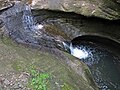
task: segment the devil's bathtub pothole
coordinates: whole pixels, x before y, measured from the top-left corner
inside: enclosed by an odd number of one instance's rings
[[[73,40],[73,44],[70,46],[71,52],[71,54],[80,59],[84,62],[89,66],[93,76],[96,82],[100,87],[100,90],[120,90],[120,59],[119,52],[116,51],[119,51],[119,47],[115,47],[117,46],[114,42],[114,44],[108,40],[104,40],[106,41],[104,42],[109,44],[107,45],[106,45],[103,43],[99,43],[103,41],[104,41],[100,39],[100,41],[99,40],[99,38],[95,37],[94,37],[91,39],[90,39],[91,37],[89,37],[90,40],[89,41],[85,39],[84,41],[83,38],[78,38],[80,39]],[[92,40],[93,38],[95,39],[93,40]],[[93,41],[96,40],[95,42]],[[115,46],[110,46],[113,45]],[[96,42],[97,40],[98,42]]]

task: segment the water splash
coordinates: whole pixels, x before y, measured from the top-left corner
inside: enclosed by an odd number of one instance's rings
[[[120,63],[118,63],[119,59],[120,58],[113,53],[109,51],[111,50],[106,49],[108,48],[102,45],[103,46],[101,46],[95,43],[87,42],[81,41],[79,44],[73,45],[72,44],[68,45],[70,50],[70,53],[74,56],[78,58],[82,61],[86,63],[89,67],[96,82],[100,87],[100,90],[119,90],[120,88],[120,81],[119,81],[120,79],[119,74],[120,76],[119,68],[116,66],[119,66]]]
[[[83,59],[87,58],[89,54],[88,53],[85,48],[75,47],[72,46],[72,44],[70,44],[70,50],[72,55],[80,59]]]

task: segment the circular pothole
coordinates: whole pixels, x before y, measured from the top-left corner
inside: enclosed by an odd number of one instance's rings
[[[73,56],[77,57],[82,61],[86,63],[89,67],[96,82],[100,87],[101,90],[120,90],[120,48],[119,44],[114,41],[111,40],[106,38],[95,36],[83,36],[76,38],[73,41],[72,39],[72,44],[70,46],[70,52]]]

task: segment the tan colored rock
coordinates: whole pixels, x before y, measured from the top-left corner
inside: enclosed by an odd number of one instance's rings
[[[78,14],[81,14],[85,16],[94,16],[103,18],[113,20],[120,19],[120,0],[94,0],[90,1],[92,0],[0,0],[0,10],[7,8],[12,6],[12,3],[14,3],[18,1],[21,1],[25,3],[31,4],[32,8],[35,9],[42,9],[57,10],[68,12],[74,12]]]
[[[43,9],[58,10],[68,12],[73,12],[87,16],[94,16],[103,18],[112,20],[116,19],[120,19],[120,2],[119,0],[115,1],[111,0],[91,0],[93,1],[89,0],[32,0],[32,4],[31,4],[33,9]]]

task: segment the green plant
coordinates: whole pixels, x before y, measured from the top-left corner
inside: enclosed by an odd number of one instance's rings
[[[48,80],[47,79],[49,78],[49,74],[45,73],[39,73],[39,72],[35,70],[31,70],[31,75],[32,77],[30,81],[30,85],[33,89],[34,90],[47,90],[47,86]]]

